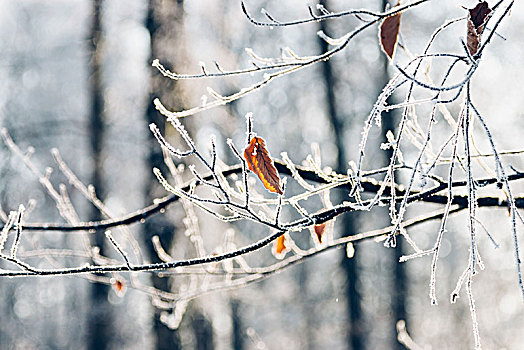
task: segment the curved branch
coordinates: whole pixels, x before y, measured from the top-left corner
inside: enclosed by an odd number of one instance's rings
[[[390,11],[382,12],[384,13],[370,11],[365,9],[344,11],[317,16],[312,13],[311,8],[310,10],[311,18],[286,22],[276,21],[266,13],[266,15],[272,22],[260,22],[254,19],[249,13],[245,5],[244,0],[242,0],[241,3],[242,11],[250,22],[256,26],[277,27],[290,26],[323,21],[325,20],[339,18],[353,15],[357,17],[360,15],[367,15],[381,19],[400,13],[405,10],[431,0],[420,0],[413,3],[397,7],[393,7]]]
[[[258,250],[267,245],[286,232],[279,231],[264,238],[252,244],[227,253],[191,259],[151,264],[131,265],[94,266],[90,265],[75,268],[53,269],[36,269],[17,271],[0,271],[0,277],[52,276],[65,275],[73,275],[91,273],[126,272],[152,272],[165,270],[179,267],[192,266],[218,262],[246,254]],[[382,229],[376,230],[340,238],[336,240],[324,247],[307,251],[306,255],[303,255],[295,259],[299,260],[304,257],[313,256],[327,250],[332,249],[351,242],[356,242],[370,239],[382,236],[392,231],[393,227],[391,226]],[[407,227],[442,217],[443,213],[441,210],[436,213],[407,220],[404,226]],[[258,273],[269,274],[281,268],[280,264],[277,264],[278,268],[270,268]],[[457,212],[466,208],[462,206],[459,206],[451,212]],[[289,266],[295,263],[299,261],[289,261]]]
[[[180,199],[177,195],[169,195],[144,208],[117,219],[104,220],[92,222],[87,222],[76,225],[71,225],[60,223],[27,223],[23,226],[25,231],[52,231],[71,232],[109,229],[113,227],[137,223],[147,219],[151,216],[158,213]],[[446,204],[447,196],[436,194],[446,189],[447,184],[442,183],[433,188],[419,192],[414,192],[408,199],[408,204],[417,201],[432,203]],[[354,206],[343,205],[324,212],[320,212],[317,223],[325,222],[343,213],[354,210]],[[302,166],[294,166],[302,178],[318,183],[327,184],[327,180],[319,176],[312,170]],[[479,206],[503,207],[507,205],[506,201],[500,201],[500,197],[479,197]],[[365,192],[376,193],[381,188],[381,183],[373,180],[368,181],[362,180],[361,184]],[[279,173],[292,176],[291,172],[284,162],[275,159],[275,165]],[[221,172],[225,176],[241,173],[241,165],[234,165]],[[497,183],[497,177],[476,180],[481,187]],[[507,176],[509,181],[515,181],[524,178],[524,172]],[[453,204],[462,204],[467,200],[466,196],[455,196]],[[524,197],[519,197],[515,199],[516,208],[524,208]],[[454,188],[466,186],[467,181],[456,181],[452,184]],[[404,192],[402,188],[395,189],[399,195],[396,199],[400,201]],[[351,184],[344,184],[338,187],[351,190]],[[208,175],[202,178],[208,181],[213,175]],[[189,190],[189,184],[181,188],[185,191]],[[385,195],[391,192],[388,184]]]

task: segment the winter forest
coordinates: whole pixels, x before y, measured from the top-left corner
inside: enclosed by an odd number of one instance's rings
[[[522,256],[524,249],[524,155],[522,109],[524,4],[510,0],[375,0],[284,0],[82,0],[0,0],[0,316],[0,349],[522,349],[524,342],[524,290]]]

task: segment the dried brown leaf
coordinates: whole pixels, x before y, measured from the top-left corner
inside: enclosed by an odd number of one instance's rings
[[[379,36],[381,47],[384,52],[391,60],[393,57],[398,40],[399,33],[401,20],[401,14],[400,12],[396,14],[385,18],[380,26]],[[396,6],[400,6],[400,2],[396,5]]]
[[[319,243],[322,243],[322,237],[325,231],[327,223],[321,223],[323,224],[314,225],[314,231]]]
[[[126,281],[120,278],[112,278],[110,282],[111,282],[112,287],[118,297],[123,297],[126,292],[127,287],[125,282]]]
[[[466,43],[469,53],[474,56],[477,52],[480,44],[481,35],[484,29],[486,20],[491,11],[487,2],[483,1],[478,3],[473,9],[468,9],[469,12],[467,22],[467,41]]]
[[[244,151],[244,158],[246,159],[249,169],[257,175],[262,182],[266,189],[274,193],[283,194],[280,183],[280,178],[272,160],[266,148],[265,141],[259,137],[253,137]]]

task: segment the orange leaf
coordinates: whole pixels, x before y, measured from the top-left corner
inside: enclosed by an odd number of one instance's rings
[[[266,150],[265,141],[259,137],[253,137],[244,152],[244,156],[247,162],[249,169],[257,175],[262,182],[266,189],[274,193],[283,194],[280,183],[280,179],[277,171],[267,149]]]
[[[276,241],[276,247],[275,251],[279,254],[280,254],[286,249],[285,242],[285,237],[286,236],[282,235],[278,237]]]
[[[319,243],[322,243],[322,237],[324,233],[326,226],[327,223],[321,223],[323,224],[314,225],[314,231],[318,240]]]
[[[400,12],[396,14],[385,18],[380,26],[379,37],[382,49],[391,60],[393,57],[398,39],[399,32],[401,19],[401,14]],[[396,5],[396,6],[400,6],[400,2]]]
[[[274,242],[272,251],[274,256],[279,259],[282,259],[289,250],[289,249],[285,244],[285,235],[280,235]]]
[[[113,288],[117,296],[122,297],[125,293],[127,288],[124,280],[120,278],[112,278],[110,282],[111,282]]]
[[[480,38],[484,28],[486,20],[491,11],[487,2],[483,1],[478,3],[473,9],[468,9],[469,13],[467,23],[467,46],[468,50],[471,55],[475,55],[477,53],[480,41]]]

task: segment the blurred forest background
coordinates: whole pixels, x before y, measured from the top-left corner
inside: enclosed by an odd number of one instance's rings
[[[256,75],[210,80],[168,80],[150,65],[154,58],[177,73],[199,73],[201,61],[211,70],[216,59],[225,70],[249,66],[248,47],[263,57],[279,57],[281,48],[289,47],[304,56],[326,51],[328,45],[315,34],[321,30],[337,38],[359,23],[355,17],[283,28],[256,27],[247,20],[238,1],[222,0],[179,1],[109,0],[77,1],[0,0],[0,124],[43,174],[49,166],[56,169],[47,175],[53,184],[66,184],[79,221],[99,220],[105,217],[69,185],[50,152],[55,148],[83,184],[93,184],[100,199],[115,218],[131,213],[167,194],[150,171],[162,165],[162,151],[147,126],[154,121],[176,145],[180,140],[151,103],[156,96],[173,111],[198,105],[208,86],[227,95],[260,79]],[[130,278],[183,296],[202,276],[141,273],[132,278],[129,273],[59,277],[2,278],[0,282],[0,349],[404,349],[397,339],[396,322],[404,319],[412,339],[423,349],[474,348],[467,297],[452,305],[448,299],[467,262],[468,237],[465,212],[453,215],[442,245],[437,273],[439,306],[431,306],[428,293],[430,259],[424,258],[397,263],[408,248],[400,244],[392,250],[371,239],[355,245],[354,258],[348,259],[345,249],[329,250],[259,282],[162,306],[147,289],[114,287],[118,278],[128,287]],[[376,26],[360,34],[349,47],[329,60],[276,80],[258,92],[233,103],[182,119],[199,148],[207,149],[210,135],[215,134],[218,155],[228,164],[238,163],[225,144],[228,137],[241,146],[245,138],[245,114],[253,111],[255,132],[264,138],[275,159],[285,151],[297,165],[311,153],[311,143],[319,143],[323,164],[345,175],[348,162],[357,156],[363,122],[395,69],[379,48]],[[490,241],[479,233],[479,246],[486,268],[475,279],[473,288],[483,346],[488,349],[520,349],[524,343],[524,304],[516,281],[514,254],[507,209],[484,208],[479,215],[500,246],[494,250]],[[499,150],[522,150],[523,111],[522,80],[524,7],[519,1],[497,31],[505,38],[495,37],[482,58],[482,65],[473,80],[472,90],[480,110],[486,117]],[[0,205],[5,214],[22,204],[31,209],[26,222],[63,222],[53,200],[20,158],[2,143],[0,147]],[[183,204],[177,203],[144,222],[129,227],[147,261],[159,261],[151,240],[155,234],[174,259],[195,257],[194,244],[187,234]],[[474,7],[477,1],[438,1],[427,2],[403,14],[401,41],[411,52],[420,53],[432,32],[449,19],[467,15],[461,6]],[[225,224],[197,210],[204,251],[214,253],[227,234],[235,233],[236,246],[243,246],[268,235],[268,229],[250,224]],[[39,257],[24,252],[80,246],[79,233],[32,232],[22,236],[18,254],[28,261]],[[347,214],[336,220],[335,237],[377,229],[390,225],[387,208],[378,208],[369,213]],[[261,19],[261,7],[282,20],[308,17],[308,2],[299,0],[277,1],[247,1],[248,12]],[[376,147],[368,150],[367,169],[387,165],[389,151],[380,149],[386,130],[393,130],[398,116],[393,112],[369,137]],[[467,34],[462,21],[435,43],[437,51],[461,51],[460,38]],[[331,12],[360,7],[382,12],[388,1],[322,1]],[[438,220],[419,225],[411,233],[421,247],[432,247],[439,224]],[[85,234],[103,255],[118,257],[102,232]],[[250,264],[274,259],[269,246],[246,257]],[[518,154],[503,160],[522,171],[524,163]],[[413,215],[436,209],[438,205],[425,204],[412,209]],[[53,266],[59,254],[47,261],[43,259],[39,266]],[[9,262],[1,261],[0,269],[13,269]],[[479,146],[489,154],[488,144],[479,140]],[[300,246],[310,235],[295,238]],[[523,185],[514,183],[517,194]]]

